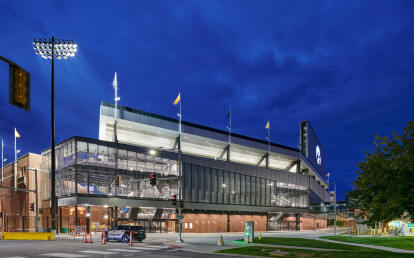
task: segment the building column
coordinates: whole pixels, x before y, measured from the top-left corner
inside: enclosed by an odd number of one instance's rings
[[[78,206],[76,203],[75,208],[75,226],[79,226],[78,215]]]
[[[114,213],[115,211],[114,218],[114,226],[117,226],[118,224],[117,218],[118,214],[118,206],[115,206],[115,208]]]
[[[230,232],[230,213],[231,212],[227,211],[227,232]]]
[[[59,228],[58,232],[62,233],[61,232],[63,225],[63,214],[62,216],[63,211],[63,207],[61,207],[63,206],[59,207]]]
[[[299,231],[300,231],[300,213],[295,214],[296,216],[296,230]]]
[[[86,221],[86,228],[87,234],[90,234],[90,206],[87,206]]]

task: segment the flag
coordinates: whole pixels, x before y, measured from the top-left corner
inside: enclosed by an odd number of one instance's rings
[[[180,101],[180,92],[177,97],[173,103],[175,105],[177,105]]]
[[[270,123],[269,119],[266,125],[265,129],[269,129],[270,128],[270,124],[269,121]]]
[[[17,131],[15,127],[15,137],[20,138],[21,137],[19,133]]]
[[[117,88],[118,84],[117,86],[117,72],[115,72],[115,76],[112,84],[114,88]]]

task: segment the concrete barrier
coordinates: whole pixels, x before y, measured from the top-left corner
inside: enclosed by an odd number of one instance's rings
[[[1,240],[48,240],[54,240],[54,234],[52,233],[45,233],[27,232],[2,232],[1,235]]]

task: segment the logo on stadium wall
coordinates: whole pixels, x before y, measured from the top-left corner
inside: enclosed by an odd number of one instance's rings
[[[318,165],[321,165],[321,154],[319,146],[316,146],[316,160]]]

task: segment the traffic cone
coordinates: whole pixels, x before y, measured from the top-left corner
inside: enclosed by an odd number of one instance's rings
[[[106,244],[106,237],[105,230],[102,235],[103,242],[102,243],[102,244]]]
[[[84,234],[84,243],[88,243],[87,240],[87,236],[85,232]]]
[[[90,239],[89,243],[93,243],[92,238],[92,233],[90,233]]]
[[[131,229],[130,236],[130,243],[128,244],[133,245],[132,240],[133,232]]]

